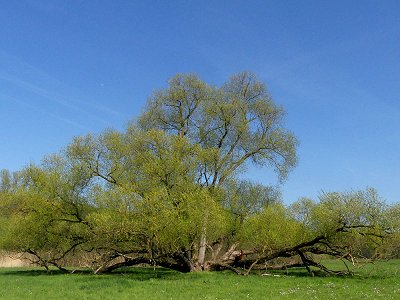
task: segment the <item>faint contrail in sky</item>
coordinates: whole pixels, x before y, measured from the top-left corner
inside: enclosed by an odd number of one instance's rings
[[[33,110],[35,111],[49,116],[63,122],[74,126],[75,127],[82,129],[86,131],[89,131],[90,129],[84,125],[80,123],[64,117],[54,113],[49,112],[39,108],[36,106],[26,102],[26,101],[19,100],[9,96],[6,96],[1,98],[9,101],[16,102],[23,106]]]
[[[107,119],[101,118],[94,111],[101,112],[118,116],[123,116],[123,114],[103,105],[93,103],[91,104],[86,100],[79,102],[71,100],[78,97],[72,96],[74,97],[65,96],[71,89],[67,87],[61,82],[57,80],[28,63],[17,57],[0,50],[0,66],[3,70],[0,74],[0,79],[8,82],[23,89],[33,93],[52,102],[88,116],[109,126],[112,125]],[[86,104],[86,106],[90,105],[90,109],[84,109],[82,106]],[[9,69],[9,71],[5,73],[4,69]],[[44,88],[44,86],[49,86],[52,88]]]

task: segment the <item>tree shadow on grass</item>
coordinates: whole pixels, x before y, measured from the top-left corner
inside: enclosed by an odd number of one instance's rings
[[[51,275],[62,275],[66,273],[64,273],[58,270],[50,270],[48,271],[44,269],[35,268],[37,267],[31,268],[27,267],[28,268],[8,268],[5,270],[1,270],[0,268],[0,275],[15,276],[30,276]]]
[[[85,278],[89,280],[94,278],[99,279],[108,279],[121,277],[125,279],[140,281],[145,281],[154,279],[173,280],[178,280],[187,275],[170,269],[159,267],[154,268],[152,267],[126,267],[113,271],[112,273],[99,275],[94,275],[92,271],[88,269],[78,269],[68,268],[74,273],[65,273],[57,269],[51,269],[48,271],[44,269],[36,268],[17,268],[13,269],[11,268],[0,270],[0,275],[13,276],[63,276],[69,276],[72,278],[75,276],[81,280]],[[259,270],[250,274],[260,276],[293,277],[303,278],[306,277],[313,277],[305,268],[292,268],[288,270]],[[314,277],[329,277],[334,276],[318,270],[314,270]],[[229,271],[224,271],[222,272],[214,272],[217,274],[234,274]],[[342,278],[352,276],[338,276]],[[195,276],[198,274],[191,274],[191,276]]]
[[[133,280],[144,281],[152,279],[168,279],[172,280],[180,278],[181,273],[176,271],[164,268],[156,267],[157,268],[149,267],[130,267],[128,268],[123,268],[116,270],[111,273],[107,274],[95,275],[91,270],[87,269],[81,269],[67,268],[73,273],[66,273],[61,271],[57,269],[51,269],[49,270],[37,268],[16,268],[14,269],[8,268],[4,270],[0,270],[0,275],[13,276],[69,276],[73,277],[75,275],[93,277],[102,278],[117,277],[122,276]]]

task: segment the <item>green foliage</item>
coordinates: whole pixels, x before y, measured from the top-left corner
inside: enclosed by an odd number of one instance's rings
[[[314,211],[315,219],[318,223],[318,227],[323,232],[335,230],[338,225],[382,226],[384,221],[384,213],[386,209],[386,205],[379,197],[374,189],[367,189],[366,191],[362,191],[347,193],[329,193],[321,195],[320,204]]]
[[[294,135],[283,127],[284,110],[274,103],[265,86],[252,73],[244,72],[233,76],[220,87],[209,86],[194,75],[178,75],[171,79],[168,87],[155,93],[149,100],[147,108],[137,122],[132,122],[124,131],[106,130],[100,134],[77,137],[60,153],[45,157],[40,165],[31,165],[16,173],[1,171],[0,194],[0,248],[33,254],[36,258],[36,262],[46,267],[53,265],[62,268],[71,257],[77,256],[95,271],[112,270],[113,266],[146,262],[186,271],[210,267],[214,264],[221,268],[253,265],[260,258],[271,259],[281,255],[287,257],[298,255],[307,263],[309,254],[326,253],[337,256],[349,255],[370,256],[398,252],[392,245],[399,239],[399,206],[386,206],[373,189],[348,193],[328,193],[321,195],[319,202],[304,198],[288,207],[282,204],[281,195],[277,188],[240,180],[238,175],[250,164],[273,167],[281,181],[297,163],[296,148],[298,143]],[[243,259],[243,255],[236,247],[246,250],[250,257]],[[381,243],[389,232],[393,237],[390,242]]]
[[[306,233],[304,226],[300,223],[295,221],[288,213],[287,209],[281,204],[278,203],[267,206],[259,213],[246,220],[240,235],[242,243],[247,247],[252,246],[261,249],[262,253],[274,251],[286,248],[292,247],[306,240],[304,236]]]
[[[176,135],[187,138],[191,143],[200,145],[204,154],[200,157],[205,159],[198,170],[200,179],[207,185],[214,185],[221,184],[249,162],[259,165],[269,165],[273,166],[281,178],[285,178],[289,170],[297,164],[296,151],[297,141],[293,135],[283,128],[282,121],[284,114],[283,109],[275,105],[264,84],[257,79],[255,75],[247,72],[243,72],[233,76],[220,88],[210,86],[202,82],[195,75],[178,75],[170,80],[168,88],[154,94],[149,100],[147,109],[139,120],[140,127],[146,130],[157,129],[172,135]]]

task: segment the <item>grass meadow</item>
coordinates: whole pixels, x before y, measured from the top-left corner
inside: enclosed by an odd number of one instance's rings
[[[63,274],[55,270],[48,273],[44,269],[34,268],[0,268],[0,299],[309,299],[400,299],[400,260],[394,260],[367,265],[356,269],[357,275],[349,277],[336,277],[310,276],[304,270],[276,271],[267,276],[253,275],[241,276],[228,272],[208,272],[184,274],[161,268],[130,268],[107,275],[94,275],[84,271],[80,271],[74,274]],[[332,262],[330,267],[340,267],[337,263]]]

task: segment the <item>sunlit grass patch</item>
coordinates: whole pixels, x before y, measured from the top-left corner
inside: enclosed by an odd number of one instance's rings
[[[357,269],[357,276],[337,277],[328,276],[322,277],[312,277],[303,269],[284,271],[274,271],[270,273],[277,276],[260,276],[262,275],[239,276],[230,272],[181,273],[161,268],[131,268],[123,269],[107,275],[93,275],[88,272],[80,270],[74,274],[64,274],[52,269],[49,273],[42,269],[36,268],[8,268],[0,269],[0,299],[7,299],[400,299],[400,279],[398,272],[400,261],[396,260],[366,265]],[[342,267],[336,262],[329,262],[331,267]]]

